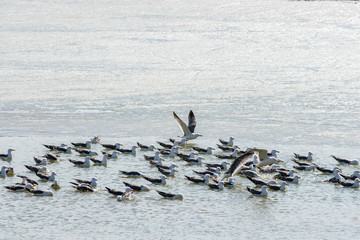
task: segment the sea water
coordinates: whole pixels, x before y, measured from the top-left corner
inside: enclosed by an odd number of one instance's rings
[[[173,110],[186,122],[189,110],[194,110],[197,122],[196,131],[204,136],[190,142],[182,151],[190,152],[192,146],[216,147],[219,138],[235,137],[235,143],[242,149],[253,147],[278,150],[283,167],[292,168],[292,153],[307,154],[310,150],[314,155],[314,161],[321,166],[331,168],[338,166],[347,174],[359,170],[359,166],[340,166],[329,155],[353,159],[359,159],[360,77],[360,11],[358,1],[286,1],[280,0],[233,1],[1,1],[0,6],[1,30],[0,47],[0,149],[2,154],[14,147],[13,160],[1,164],[14,167],[16,173],[39,179],[25,168],[24,164],[33,165],[33,155],[38,157],[48,152],[41,144],[83,142],[98,134],[102,143],[122,143],[128,149],[137,142],[152,144],[182,135],[173,117]],[[316,171],[298,173],[301,177],[300,184],[290,184],[285,192],[270,191],[268,197],[254,197],[245,189],[254,185],[242,176],[235,176],[235,187],[221,191],[211,190],[206,186],[191,184],[183,175],[195,176],[192,170],[203,170],[205,166],[188,166],[177,158],[166,159],[166,164],[174,163],[179,166],[177,176],[169,178],[167,186],[155,186],[142,179],[126,178],[117,170],[136,170],[152,177],[160,177],[158,170],[150,167],[143,154],[153,154],[137,150],[136,156],[120,155],[118,159],[109,161],[107,167],[76,168],[67,159],[84,159],[75,153],[61,156],[59,163],[49,164],[48,168],[55,171],[62,188],[51,197],[34,197],[29,194],[9,192],[3,187],[21,181],[16,176],[0,179],[0,239],[28,239],[37,237],[59,239],[77,239],[120,238],[144,239],[152,236],[156,239],[250,239],[290,238],[295,239],[347,239],[359,236],[360,193],[358,189],[349,189],[322,181],[331,177]],[[106,192],[105,187],[124,189],[122,181],[150,185],[151,192],[134,193],[134,201],[118,202]],[[88,194],[75,192],[70,183],[74,178],[87,179],[98,178],[98,192]],[[162,199],[154,189],[170,192],[181,192],[184,196],[183,201]],[[213,156],[205,156],[204,162],[222,162]],[[39,189],[49,189],[51,182],[40,182]],[[102,147],[98,143],[91,148],[101,155]]]

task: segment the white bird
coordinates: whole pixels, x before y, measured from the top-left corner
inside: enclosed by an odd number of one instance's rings
[[[261,190],[253,189],[252,189],[248,187],[247,186],[247,190],[253,195],[258,196],[264,196],[268,195],[267,188],[267,186],[265,185],[261,187]]]
[[[166,152],[160,153],[163,155],[161,156],[168,157],[174,157],[177,152],[177,147],[172,147],[170,151],[171,152]]]
[[[270,165],[275,163],[279,163],[280,162],[276,157],[270,156],[268,154],[266,149],[254,149],[254,151],[258,152],[260,161],[255,165],[259,167]]]
[[[61,186],[56,179],[55,179],[52,185],[51,184],[51,188],[53,188],[54,190],[58,190],[62,187]]]
[[[171,199],[183,199],[183,195],[180,193],[173,193],[165,192],[157,190],[155,191],[157,191],[159,195],[163,196],[164,198]]]
[[[100,142],[100,138],[98,136],[94,136],[91,140],[90,138],[90,142],[94,144],[96,144]]]
[[[6,171],[7,167],[6,166],[2,166],[0,173],[0,177],[4,177],[2,178],[6,177]]]
[[[354,165],[358,165],[359,163],[359,161],[357,160],[351,160],[342,158],[336,157],[333,155],[331,155],[335,160],[342,164]]]
[[[103,156],[102,160],[94,159],[95,158],[90,158],[90,159],[94,164],[95,165],[107,165],[107,155],[103,155]]]
[[[38,190],[40,189],[33,190],[29,188],[25,188],[25,190],[31,193],[36,196],[53,196],[53,192],[49,190]]]
[[[90,157],[86,157],[84,161],[81,161],[69,159],[69,161],[75,165],[76,166],[85,167],[89,167],[90,165]]]
[[[12,151],[16,151],[13,149],[8,149],[8,150],[7,154],[0,154],[0,159],[5,160],[11,160],[12,158]]]
[[[118,151],[122,152],[124,154],[136,154],[136,148],[138,148],[138,146],[132,146],[132,148],[130,149],[119,149]]]
[[[229,139],[229,141],[227,141],[220,139],[218,140],[220,141],[222,145],[227,146],[232,146],[233,144],[233,140],[235,140],[235,138],[231,136]]]
[[[173,115],[178,124],[181,129],[183,133],[182,139],[183,138],[189,140],[195,139],[200,136],[203,136],[194,132],[196,125],[196,121],[195,116],[192,110],[191,109],[188,116],[188,120],[189,122],[187,126],[178,116],[177,116],[175,112],[173,112]]]
[[[126,187],[125,190],[125,191],[122,195],[118,195],[117,198],[118,201],[128,201],[132,199],[132,189],[130,187]]]
[[[193,147],[194,150],[200,153],[205,154],[212,154],[212,150],[214,150],[214,148],[210,147],[205,148],[207,149],[198,147]]]

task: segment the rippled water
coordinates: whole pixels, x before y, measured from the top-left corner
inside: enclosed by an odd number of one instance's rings
[[[280,150],[279,157],[286,162],[282,165],[291,168],[292,152],[305,153],[312,150],[316,161],[320,166],[332,167],[336,165],[330,154],[354,159],[358,158],[360,103],[359,66],[360,52],[359,38],[360,32],[359,3],[352,1],[239,1],[156,1],[79,1],[4,1],[0,3],[1,20],[0,57],[0,149],[5,153],[8,148],[16,148],[12,163],[1,163],[13,166],[17,174],[31,175],[23,165],[33,163],[32,157],[46,153],[42,143],[55,144],[85,141],[94,135],[101,135],[103,143],[121,142],[127,148],[138,142],[149,144],[179,135],[180,131],[172,116],[172,111],[176,111],[181,118],[185,119],[190,109],[194,110],[198,124],[196,130],[205,136],[194,141],[197,146],[216,146],[217,139],[234,136],[240,148],[255,147]],[[244,189],[253,184],[243,178],[236,177],[236,187],[222,191],[213,191],[204,186],[190,184],[182,175],[193,175],[192,170],[203,168],[187,166],[176,158],[166,161],[179,164],[179,173],[165,186],[153,186],[150,192],[136,193],[134,202],[118,202],[106,193],[105,186],[121,189],[123,180],[145,184],[143,179],[123,178],[117,170],[140,170],[153,177],[159,176],[157,170],[149,167],[139,151],[136,156],[121,156],[116,160],[110,160],[107,167],[95,166],[88,168],[74,168],[67,158],[81,158],[75,154],[63,156],[61,162],[49,165],[63,186],[53,197],[33,197],[24,193],[11,193],[0,187],[1,239],[38,237],[90,239],[103,238],[125,238],[144,239],[150,235],[162,239],[174,238],[179,239],[258,238],[330,239],[351,238],[359,234],[359,191],[321,182],[329,177],[316,172],[301,173],[301,184],[291,184],[285,192],[270,192],[268,197],[253,197]],[[94,176],[99,179],[99,191],[91,194],[75,193],[68,182],[74,177],[86,179]],[[154,189],[184,193],[184,201],[171,201],[160,198]],[[16,177],[0,179],[1,187],[19,181]],[[359,166],[341,166],[345,173],[352,173]],[[220,162],[212,156],[206,156],[206,162]],[[98,144],[92,147],[99,153],[103,150]],[[51,184],[43,182],[40,188],[47,189]]]

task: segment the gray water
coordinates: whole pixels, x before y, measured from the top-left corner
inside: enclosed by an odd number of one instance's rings
[[[196,131],[205,136],[192,141],[197,147],[216,146],[219,138],[236,137],[235,143],[242,148],[255,147],[280,150],[279,157],[285,161],[282,166],[292,168],[291,156],[294,152],[305,154],[309,151],[314,153],[315,162],[324,167],[338,166],[329,154],[358,160],[360,104],[359,91],[360,28],[359,3],[352,1],[285,1],[279,0],[233,1],[1,1],[0,6],[1,33],[0,44],[0,149],[3,154],[9,148],[15,148],[13,160],[1,164],[15,167],[15,173],[36,177],[27,171],[23,164],[33,164],[32,157],[43,155],[46,151],[42,144],[55,144],[85,141],[98,134],[104,143],[120,142],[127,148],[139,142],[151,144],[182,134],[172,115],[173,110],[185,121],[190,108],[194,111],[197,121]],[[12,193],[1,187],[20,181],[15,177],[0,178],[0,227],[1,239],[29,239],[35,237],[61,239],[133,238],[142,239],[152,236],[156,239],[219,239],[247,238],[256,239],[347,239],[359,236],[359,190],[320,182],[331,177],[315,172],[298,173],[302,176],[300,184],[291,184],[285,192],[270,192],[268,197],[253,197],[246,190],[246,186],[252,187],[252,183],[238,175],[235,179],[236,187],[215,192],[204,186],[190,184],[182,175],[193,175],[192,169],[204,169],[200,166],[190,167],[176,158],[166,161],[179,164],[179,173],[165,186],[150,186],[153,191],[134,194],[134,201],[118,202],[105,191],[105,186],[122,189],[122,181],[146,184],[144,179],[124,178],[117,170],[139,170],[154,178],[160,175],[143,158],[143,152],[138,151],[135,157],[122,155],[116,160],[110,160],[107,167],[95,166],[84,168],[73,167],[67,158],[82,159],[74,153],[62,156],[60,163],[48,165],[50,169],[55,171],[62,188],[51,197],[34,197],[25,193]],[[86,179],[94,176],[99,179],[98,192],[90,194],[75,193],[68,182],[74,177]],[[154,189],[183,193],[184,201],[162,199]],[[359,166],[340,166],[346,174],[359,170]],[[213,156],[206,156],[206,162],[221,162]],[[48,189],[51,183],[41,182],[39,188]],[[92,145],[93,149],[99,153],[103,150],[100,145]]]

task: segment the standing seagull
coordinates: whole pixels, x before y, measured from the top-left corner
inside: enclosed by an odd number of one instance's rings
[[[175,119],[180,127],[183,133],[182,139],[183,138],[187,139],[185,140],[190,140],[195,139],[200,136],[203,136],[194,132],[196,125],[196,121],[195,116],[192,110],[190,110],[188,117],[188,125],[187,125],[177,116],[175,112],[173,112],[173,115]]]

